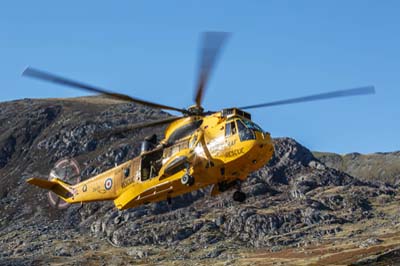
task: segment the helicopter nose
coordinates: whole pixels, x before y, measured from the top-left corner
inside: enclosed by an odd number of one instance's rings
[[[262,133],[264,132],[257,132],[256,135],[256,139],[250,152],[251,156],[249,156],[249,160],[250,160],[249,164],[251,165],[253,170],[257,170],[263,166],[269,161],[272,156],[274,151],[272,141],[269,133],[268,132]]]

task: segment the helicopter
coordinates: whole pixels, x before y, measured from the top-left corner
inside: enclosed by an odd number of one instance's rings
[[[140,155],[84,181],[80,181],[80,171],[75,160],[69,159],[61,160],[51,172],[48,180],[35,177],[27,179],[28,183],[50,191],[49,196],[53,206],[60,207],[75,203],[112,200],[117,208],[122,210],[153,202],[157,202],[167,200],[169,204],[174,197],[210,186],[212,196],[233,189],[233,200],[239,202],[246,201],[246,194],[241,191],[241,184],[250,174],[267,164],[274,154],[274,148],[270,133],[266,132],[251,119],[251,114],[246,110],[250,109],[352,96],[374,94],[376,89],[372,86],[367,86],[318,94],[240,107],[226,108],[219,111],[205,111],[202,105],[203,97],[212,71],[219,55],[230,34],[225,32],[205,32],[202,37],[197,85],[194,92],[194,105],[184,109],[148,101],[82,83],[30,67],[25,70],[22,75],[37,79],[101,94],[105,96],[124,101],[136,103],[159,109],[180,112],[182,116],[175,116],[153,121],[116,127],[112,130],[112,134],[163,125],[167,125],[164,139],[157,141],[157,136],[148,137],[142,143]],[[74,184],[67,180],[76,180]]]

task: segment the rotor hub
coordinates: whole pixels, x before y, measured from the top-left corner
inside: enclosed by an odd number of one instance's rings
[[[204,108],[200,106],[194,105],[192,106],[191,106],[187,109],[189,114],[194,115],[202,115],[204,112]]]

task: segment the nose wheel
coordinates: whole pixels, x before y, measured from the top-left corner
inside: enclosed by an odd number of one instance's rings
[[[245,201],[246,199],[246,195],[245,193],[241,191],[241,184],[240,180],[237,180],[235,185],[237,189],[238,190],[233,193],[233,200],[241,203]]]
[[[246,199],[246,194],[244,192],[240,191],[235,191],[233,195],[233,200],[241,203],[245,201]]]

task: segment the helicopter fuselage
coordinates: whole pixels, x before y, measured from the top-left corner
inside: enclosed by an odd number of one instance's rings
[[[147,139],[139,156],[89,179],[74,185],[64,182],[69,178],[50,175],[50,180],[35,178],[27,179],[28,183],[50,190],[68,203],[77,203],[104,200],[113,200],[117,209],[125,209],[148,203],[169,199],[213,184],[211,195],[215,195],[228,189],[246,179],[250,173],[260,168],[270,160],[274,151],[270,135],[252,122],[251,117],[245,110],[350,96],[375,94],[374,86],[368,86],[328,92],[276,101],[260,103],[236,108],[223,109],[219,112],[205,112],[202,103],[210,76],[222,48],[229,36],[227,32],[204,32],[201,43],[198,77],[194,93],[194,105],[185,109],[149,101],[130,96],[62,77],[48,72],[29,67],[22,73],[25,76],[70,87],[98,93],[111,98],[159,109],[180,112],[182,116],[132,124],[113,129],[114,134],[150,127],[169,124],[165,132],[165,137],[157,146],[153,146],[156,138]],[[245,201],[245,194],[238,189],[233,195],[233,199],[240,202]],[[66,169],[59,169],[52,174],[59,172],[67,173]]]
[[[191,116],[180,119],[170,124],[165,133],[165,137],[156,148],[144,152],[140,155],[116,167],[75,185],[68,185],[58,178],[48,181],[43,181],[41,186],[35,178],[27,182],[52,190],[68,203],[75,203],[105,200],[113,200],[117,209],[127,209],[143,204],[165,200],[211,185],[215,185],[212,191],[213,196],[223,191],[223,185],[245,180],[250,173],[260,168],[268,162],[273,154],[273,147],[270,135],[252,122],[249,114],[238,109],[228,109],[205,116]],[[186,185],[181,179],[187,174],[194,181]],[[53,186],[43,185],[44,182],[53,183]]]

